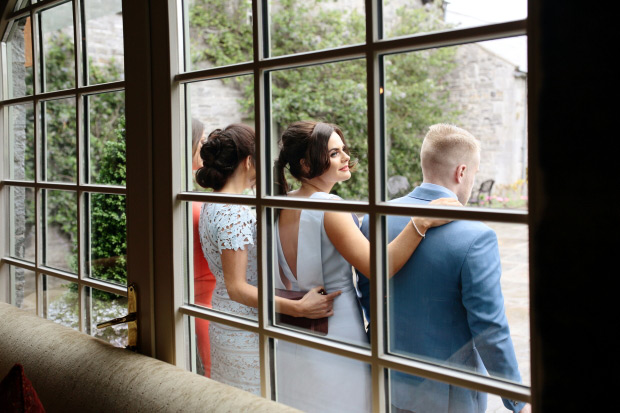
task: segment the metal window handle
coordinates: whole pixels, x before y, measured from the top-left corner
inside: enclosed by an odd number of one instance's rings
[[[137,313],[131,313],[126,316],[118,318],[113,319],[99,324],[97,324],[97,328],[100,329],[119,324],[131,322],[136,321],[137,317]]]
[[[135,284],[130,284],[128,287],[128,313],[126,316],[113,319],[97,324],[97,329],[102,329],[111,326],[124,323],[128,323],[128,344],[126,348],[132,351],[137,351],[137,331],[138,333],[137,324],[137,297]]]

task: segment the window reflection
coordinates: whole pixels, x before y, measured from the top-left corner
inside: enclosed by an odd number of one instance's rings
[[[424,240],[406,265],[388,283],[387,305],[388,311],[388,348],[390,352],[514,381],[529,383],[530,364],[529,347],[529,273],[527,226],[518,224],[455,221],[441,227],[429,229]],[[407,217],[388,217],[388,230],[390,239],[394,236],[393,231],[409,221]]]
[[[370,366],[365,363],[322,351],[276,339],[275,364],[277,401],[303,411],[320,412],[371,412],[372,396],[370,378]]]
[[[520,411],[526,403],[512,399],[503,399],[498,396],[476,391],[455,385],[407,374],[394,370],[389,370],[390,390],[390,405],[392,413],[423,412],[445,412],[449,411],[460,412],[478,411],[485,412],[511,411]]]

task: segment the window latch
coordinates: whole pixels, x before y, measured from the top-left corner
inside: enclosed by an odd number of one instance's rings
[[[137,351],[137,337],[138,333],[137,324],[138,323],[137,316],[137,300],[135,283],[128,286],[128,313],[126,316],[117,318],[101,323],[97,324],[97,329],[102,329],[111,326],[126,323],[128,324],[128,344],[126,348],[135,352]]]

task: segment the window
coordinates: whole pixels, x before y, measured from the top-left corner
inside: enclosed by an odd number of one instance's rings
[[[6,23],[2,46],[2,72],[7,80],[2,90],[3,148],[3,164],[8,166],[3,173],[2,201],[7,208],[3,207],[2,226],[7,229],[6,247],[2,252],[2,282],[9,294],[8,301],[21,308],[120,346],[127,345],[127,328],[122,325],[98,330],[95,324],[127,314],[125,135],[124,64],[122,12],[121,1],[102,2],[84,0],[60,2],[56,1],[17,2]]]
[[[96,323],[126,313],[126,283],[136,278],[148,285],[140,295],[140,319],[150,326],[141,335],[142,351],[204,375],[208,367],[200,333],[208,325],[221,329],[234,328],[252,338],[261,395],[294,404],[300,395],[283,390],[281,368],[287,364],[287,346],[297,343],[304,354],[318,353],[322,359],[370,370],[369,399],[374,411],[388,411],[394,395],[392,372],[407,374],[409,382],[446,383],[518,400],[530,400],[527,205],[527,65],[523,45],[527,32],[527,13],[523,2],[444,1],[265,1],[176,0],[150,4],[149,24],[143,21],[146,2],[126,2],[127,10],[121,10],[120,3],[88,0],[30,2],[11,0],[7,19],[2,19],[2,142],[3,148],[1,246],[0,294],[15,305],[91,334]],[[486,376],[393,345],[397,297],[393,285],[386,281],[386,217],[413,215],[484,221],[498,233],[504,301],[523,381],[521,385],[497,375]],[[273,288],[278,284],[275,227],[276,212],[293,209],[308,211],[345,211],[367,219],[371,227],[370,341],[348,339],[334,340],[304,332],[277,321],[273,312]],[[246,206],[256,214],[258,309],[244,316],[211,308],[201,301],[193,260],[202,256],[194,224],[195,208],[205,202]],[[342,200],[311,200],[280,197],[272,167],[278,152],[278,138],[288,123],[301,119],[323,120],[340,125],[359,165],[352,179],[333,188]],[[436,208],[389,202],[406,194],[422,180],[417,154],[428,125],[446,121],[458,123],[481,138],[484,153],[469,209]],[[206,133],[234,122],[248,124],[256,130],[257,189],[243,194],[211,194],[195,184],[192,177],[192,117],[202,122]],[[137,138],[124,140],[125,93],[130,117],[126,128]],[[124,335],[108,329],[106,340],[122,345]],[[128,229],[131,259],[126,261],[124,228]],[[122,167],[133,168],[133,181],[125,180]],[[122,26],[122,14],[130,13],[132,25]],[[121,235],[118,243],[110,246],[110,234]],[[123,36],[131,39],[124,54]],[[488,407],[502,405],[497,396]]]
[[[209,339],[203,334],[209,322],[213,329],[236,329],[254,340],[249,347],[260,357],[260,394],[295,405],[302,394],[288,394],[277,372],[286,359],[287,343],[299,344],[302,354],[330,354],[319,358],[360,365],[360,371],[370,367],[371,401],[374,411],[388,410],[398,388],[393,385],[393,370],[406,374],[410,383],[450,383],[456,387],[471,388],[510,399],[526,401],[530,400],[527,204],[527,64],[525,59],[526,7],[524,2],[491,3],[422,1],[408,8],[399,2],[309,2],[293,1],[170,1],[172,49],[172,157],[173,227],[174,241],[175,289],[184,291],[184,299],[176,293],[175,306],[183,318],[175,324],[185,345],[176,354],[178,364],[208,376],[208,355],[218,351],[212,339],[210,354],[200,342]],[[386,216],[417,216],[423,215],[485,222],[498,234],[504,303],[524,385],[493,371],[490,376],[477,374],[461,362],[430,358],[420,353],[403,351],[394,345],[394,332],[400,328],[395,314],[398,297],[386,277]],[[371,343],[352,340],[333,340],[292,329],[274,319],[273,288],[278,284],[275,226],[276,212],[287,209],[347,211],[370,220],[372,279],[370,286]],[[197,203],[245,205],[256,213],[258,310],[244,315],[222,309],[218,311],[201,301],[194,261],[201,256],[194,216]],[[320,120],[340,125],[359,165],[352,179],[333,188],[342,200],[314,200],[280,197],[273,170],[280,135],[290,122],[303,119]],[[422,139],[430,125],[441,122],[458,123],[475,134],[481,141],[483,157],[468,209],[450,209],[389,202],[406,194],[423,180],[418,155]],[[192,181],[192,120],[201,120],[206,134],[231,123],[244,123],[256,128],[256,188],[253,194],[214,194],[205,192]],[[501,407],[502,401],[496,396],[490,398],[489,408]],[[345,387],[335,390],[345,395]]]

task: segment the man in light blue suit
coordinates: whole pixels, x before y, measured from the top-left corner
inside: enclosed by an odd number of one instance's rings
[[[506,317],[500,282],[501,270],[497,239],[493,230],[480,222],[456,221],[430,229],[405,266],[391,279],[388,292],[390,351],[517,382],[521,380]],[[469,132],[451,125],[440,124],[431,126],[421,148],[423,183],[408,195],[392,201],[397,203],[425,204],[442,197],[457,198],[463,205],[469,200],[481,157],[479,142]],[[393,371],[391,376],[392,411],[424,413],[457,412],[485,412],[487,403],[486,394],[433,380],[428,380]],[[394,239],[411,220],[407,217],[388,217],[388,231],[389,241]],[[369,290],[366,277],[359,276],[363,305],[367,307]],[[520,402],[504,399],[504,404],[508,409],[519,412],[527,405]],[[362,231],[368,237],[368,220],[364,219]]]

